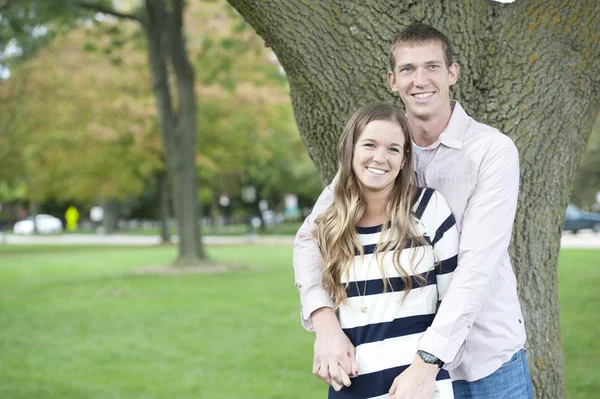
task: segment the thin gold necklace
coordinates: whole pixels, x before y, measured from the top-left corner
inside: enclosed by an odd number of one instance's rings
[[[368,309],[368,307],[364,305],[364,301],[366,297],[366,291],[368,279],[368,273],[370,269],[371,262],[374,258],[371,258],[368,264],[364,282],[363,294],[361,297],[360,292],[360,291],[357,280],[356,267],[354,263],[354,271],[355,283],[357,290],[358,295],[360,299],[360,306],[359,308],[362,313],[367,313]]]

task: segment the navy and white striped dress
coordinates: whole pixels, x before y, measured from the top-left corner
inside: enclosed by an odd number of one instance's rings
[[[348,275],[342,278],[344,284],[348,283],[346,290],[348,298],[339,308],[338,315],[342,328],[356,348],[356,354],[359,376],[351,379],[352,385],[336,392],[330,387],[329,398],[390,398],[388,392],[395,378],[412,363],[415,357],[419,341],[433,320],[438,304],[443,298],[457,264],[458,244],[459,237],[454,218],[443,196],[433,189],[419,189],[413,210],[416,229],[430,245],[403,249],[399,261],[412,280],[413,286],[403,303],[404,285],[392,262],[394,251],[379,254],[378,260],[391,284],[384,293],[381,272],[373,252],[380,237],[381,226],[356,228],[365,253],[362,263],[360,256],[356,256]],[[447,371],[442,369],[437,378],[440,399],[452,399],[453,395],[450,377]],[[407,265],[412,256],[411,252],[415,252],[413,269],[425,279],[426,283],[421,283]],[[367,312],[361,312],[361,306],[367,307]]]

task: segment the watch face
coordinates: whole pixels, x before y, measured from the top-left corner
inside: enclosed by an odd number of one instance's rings
[[[418,355],[422,358],[423,361],[429,364],[436,364],[440,366],[440,368],[443,363],[443,362],[435,356],[429,353],[422,351],[418,351]]]

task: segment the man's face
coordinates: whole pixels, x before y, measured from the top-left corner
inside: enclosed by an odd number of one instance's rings
[[[399,45],[395,48],[394,53],[396,64],[394,72],[388,72],[388,81],[393,92],[398,92],[405,106],[408,116],[426,121],[445,111],[445,107],[450,110],[450,99],[449,88],[457,82],[459,68],[456,62],[449,66],[446,65],[442,44],[438,42],[425,42],[412,45]]]

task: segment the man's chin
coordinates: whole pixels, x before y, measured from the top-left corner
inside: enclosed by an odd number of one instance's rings
[[[422,120],[429,120],[432,118],[433,114],[430,109],[425,109],[425,107],[417,107],[415,108],[407,109],[407,114],[411,117],[415,119]]]

